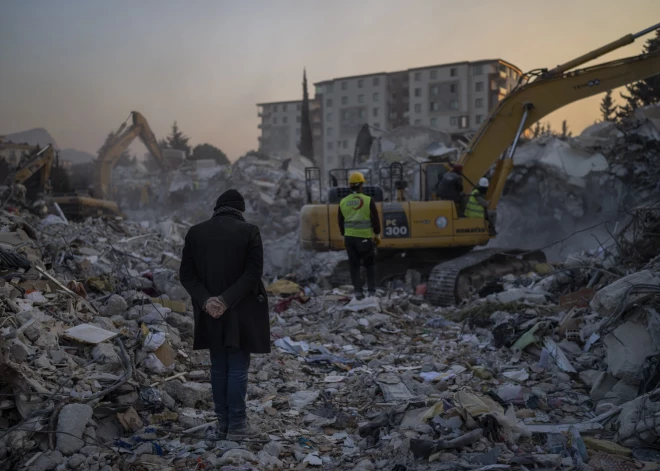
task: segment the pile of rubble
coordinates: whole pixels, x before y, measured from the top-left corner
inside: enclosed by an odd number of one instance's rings
[[[67,223],[52,215],[44,218],[0,212],[0,467],[8,469],[52,470],[199,469],[251,470],[305,468],[358,470],[471,470],[553,468],[607,470],[657,469],[660,431],[660,256],[660,208],[654,206],[640,209],[612,243],[613,248],[575,254],[561,263],[539,265],[524,277],[506,277],[458,308],[434,308],[416,293],[424,290],[401,282],[372,298],[356,301],[347,288],[332,289],[319,273],[299,276],[296,280],[266,278],[271,304],[273,353],[255,357],[250,368],[248,397],[249,415],[262,432],[261,438],[242,442],[215,441],[207,352],[191,351],[193,321],[190,300],[176,278],[185,224],[90,219],[79,224]]]

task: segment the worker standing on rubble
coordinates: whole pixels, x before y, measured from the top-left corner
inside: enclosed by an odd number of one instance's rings
[[[452,170],[443,174],[439,180],[436,189],[436,195],[441,200],[455,201],[457,212],[460,216],[462,211],[463,191],[463,179],[462,174],[463,168],[463,164],[449,164],[452,166]]]
[[[494,212],[488,211],[489,202],[485,198],[489,186],[489,182],[487,178],[481,178],[478,183],[477,187],[473,189],[467,201],[465,212],[465,217],[472,218],[479,218],[484,219],[489,222],[490,230],[493,235],[495,230],[494,225]]]
[[[180,281],[192,298],[195,319],[193,349],[210,349],[212,391],[218,423],[217,439],[234,441],[259,435],[259,430],[248,424],[246,409],[248,371],[251,353],[270,353],[269,309],[266,291],[261,281],[263,266],[263,248],[259,229],[244,220],[245,201],[238,191],[231,189],[222,194],[217,200],[212,218],[192,227],[186,236],[180,269]]]
[[[340,232],[344,239],[349,261],[350,273],[356,296],[359,299],[363,298],[363,282],[360,275],[360,267],[363,262],[367,272],[367,284],[369,296],[375,295],[376,289],[375,258],[376,246],[380,245],[380,234],[381,230],[379,217],[374,200],[362,192],[365,181],[364,175],[358,171],[349,176],[349,183],[351,194],[341,200],[338,213],[338,221]]]

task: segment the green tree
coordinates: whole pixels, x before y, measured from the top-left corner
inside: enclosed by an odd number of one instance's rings
[[[190,157],[191,148],[188,143],[190,138],[181,132],[176,121],[174,121],[171,131],[170,135],[167,136],[167,143],[169,148],[174,149],[181,150],[185,152],[186,157]]]
[[[621,93],[621,98],[625,99],[625,103],[617,114],[618,117],[626,117],[633,113],[635,109],[652,104],[660,102],[660,74],[648,78],[626,86],[627,94]],[[660,50],[660,30],[657,29],[655,37],[648,39],[642,51],[646,54]]]
[[[218,148],[208,143],[204,143],[194,147],[191,158],[193,160],[199,160],[212,159],[216,161],[219,165],[228,165],[231,163],[225,153]]]
[[[560,138],[565,139],[572,136],[572,132],[569,130],[566,119],[565,121],[564,119],[562,122],[562,129],[561,133]]]
[[[312,130],[309,109],[309,99],[307,85],[306,70],[303,71],[303,98],[301,114],[301,132],[300,141],[298,148],[301,155],[308,158],[313,161],[314,158]]]
[[[601,116],[603,121],[614,121],[616,117],[616,106],[613,101],[612,96],[612,90],[608,90],[605,94],[601,102],[600,108]]]

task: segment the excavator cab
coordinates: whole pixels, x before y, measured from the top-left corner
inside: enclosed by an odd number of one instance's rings
[[[446,162],[433,160],[434,161],[427,161],[420,164],[420,201],[433,201],[438,200],[436,193],[436,188],[438,183],[442,178],[445,173],[451,170],[451,167],[449,161]]]

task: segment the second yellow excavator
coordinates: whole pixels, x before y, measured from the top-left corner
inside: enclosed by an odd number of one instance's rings
[[[95,173],[91,196],[62,196],[54,198],[68,217],[81,218],[101,214],[112,214],[117,215],[121,214],[118,205],[113,199],[111,188],[112,171],[120,157],[137,136],[138,136],[163,171],[167,171],[170,167],[161,150],[154,134],[143,115],[136,111],[132,111],[130,116],[131,124],[127,125],[128,120],[122,124],[113,137],[100,151],[95,163]]]
[[[379,278],[381,282],[391,276],[404,274],[409,267],[418,269],[428,274],[427,297],[434,304],[449,305],[459,302],[496,277],[529,269],[530,265],[544,260],[544,254],[487,249],[470,251],[486,244],[494,237],[486,219],[461,217],[454,201],[436,201],[432,186],[438,179],[429,177],[443,171],[447,164],[431,161],[420,164],[420,193],[414,202],[403,197],[403,172],[395,166],[390,169],[390,181],[397,172],[399,177],[391,187],[398,190],[387,202],[383,197],[383,190],[378,186],[365,187],[365,193],[375,198],[383,226],[383,240],[379,248],[378,265]],[[486,197],[490,210],[495,210],[502,194],[506,180],[513,166],[513,157],[522,133],[545,116],[568,104],[599,93],[656,75],[660,73],[660,51],[617,60],[581,69],[577,67],[632,42],[637,38],[660,28],[659,24],[635,34],[631,34],[550,70],[544,69],[530,72],[522,76],[518,84],[498,105],[479,129],[458,161],[463,167],[464,186],[469,194],[474,184],[494,166],[494,170]],[[309,203],[301,210],[301,244],[303,248],[316,251],[342,250],[344,246],[337,222],[338,202],[350,192],[347,187],[331,187],[325,205],[311,196],[311,188],[320,187],[320,171],[314,167],[306,170]],[[339,169],[339,178],[331,174],[331,181],[344,180],[352,169]],[[339,270],[347,272],[346,267],[340,265]]]

